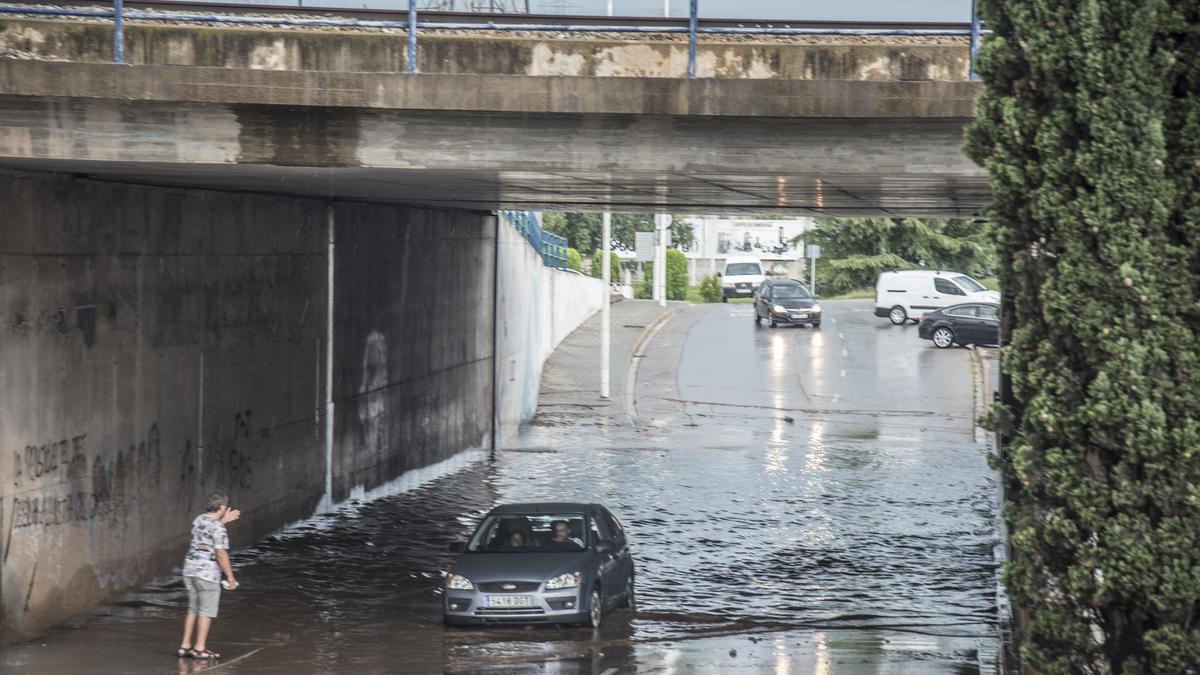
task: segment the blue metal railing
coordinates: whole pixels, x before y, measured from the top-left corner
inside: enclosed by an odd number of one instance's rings
[[[417,37],[420,29],[482,31],[563,32],[601,32],[688,35],[688,78],[696,79],[697,39],[700,34],[727,35],[831,35],[864,36],[966,36],[971,40],[969,69],[974,80],[973,63],[980,36],[988,32],[981,29],[973,1],[970,28],[903,29],[889,28],[807,28],[764,26],[743,27],[727,26],[699,26],[699,0],[689,0],[689,19],[687,27],[634,25],[625,24],[601,25],[496,23],[426,22],[419,21],[416,0],[409,0],[405,21],[342,19],[322,17],[302,18],[283,16],[256,16],[166,12],[129,11],[124,9],[123,0],[114,0],[113,10],[38,7],[34,6],[0,6],[0,14],[21,14],[114,19],[114,62],[124,63],[124,19],[156,21],[261,25],[401,29],[406,30],[406,70],[410,73],[417,73]]]
[[[541,256],[546,266],[558,269],[567,269],[567,241],[564,237],[545,231],[534,213],[526,211],[501,211],[500,216],[517,230],[534,248]]]

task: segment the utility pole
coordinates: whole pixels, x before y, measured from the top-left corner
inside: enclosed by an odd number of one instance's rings
[[[655,219],[656,228],[655,253],[653,285],[655,292],[653,297],[661,307],[665,307],[667,299],[666,279],[667,275],[666,254],[669,238],[669,229],[672,219],[669,214],[656,214]]]
[[[600,398],[606,400],[610,398],[611,327],[611,212],[605,211],[602,218],[601,276],[603,283],[603,294],[601,314],[601,384]],[[611,17],[613,13],[613,0],[607,0],[607,15]]]
[[[602,219],[601,277],[603,282],[603,297],[601,313],[601,399],[608,399],[610,395],[610,368],[611,332],[610,316],[611,294],[611,213],[605,212]]]

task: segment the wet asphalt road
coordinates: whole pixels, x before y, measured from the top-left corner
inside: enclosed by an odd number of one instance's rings
[[[586,408],[543,410],[514,448],[457,462],[462,467],[421,487],[315,519],[234,555],[243,589],[225,595],[211,644],[225,655],[220,672],[509,672],[564,673],[749,671],[754,672],[993,672],[999,647],[996,604],[997,485],[986,463],[987,444],[973,422],[980,393],[967,349],[938,350],[916,337],[916,326],[895,327],[871,314],[871,302],[827,302],[822,329],[755,327],[749,304],[699,306],[680,313],[653,336],[636,373],[636,395],[622,402],[629,423],[603,426]],[[450,561],[447,544],[464,539],[479,516],[496,503],[544,499],[603,502],[622,517],[630,534],[638,569],[639,611],[609,614],[600,632],[552,628],[444,629],[440,623],[440,575]],[[90,619],[5,654],[5,672],[193,672],[201,665],[171,657],[185,600],[181,583],[169,577],[129,595]]]

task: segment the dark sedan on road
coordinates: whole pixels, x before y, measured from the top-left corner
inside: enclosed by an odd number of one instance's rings
[[[966,303],[943,308],[924,315],[920,319],[918,333],[921,338],[931,340],[939,348],[947,348],[955,344],[999,345],[999,305],[992,303]]]
[[[453,544],[450,549],[461,554],[446,575],[444,614],[446,624],[541,623],[570,623],[598,627],[605,611],[614,607],[632,607],[635,600],[633,561],[621,522],[606,508],[597,504],[571,503],[531,503],[497,506],[484,517],[468,542]]]
[[[773,329],[778,323],[799,324],[811,324],[814,328],[820,326],[822,309],[815,298],[801,282],[788,279],[765,280],[754,294],[755,310],[755,323],[759,325],[765,318]]]

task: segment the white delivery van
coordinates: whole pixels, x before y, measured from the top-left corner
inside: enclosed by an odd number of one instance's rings
[[[723,272],[719,274],[721,278],[722,292],[722,301],[726,302],[728,298],[750,297],[763,281],[765,277],[760,258],[746,256],[744,257],[730,257],[725,260]]]
[[[944,307],[969,302],[1000,302],[1000,294],[985,287],[970,276],[957,272],[941,270],[898,270],[881,273],[877,281],[875,297],[875,316],[889,318],[893,324],[902,324],[909,319],[916,323],[923,313]]]

